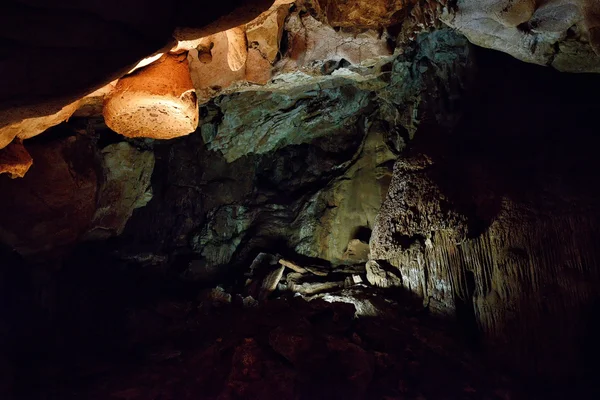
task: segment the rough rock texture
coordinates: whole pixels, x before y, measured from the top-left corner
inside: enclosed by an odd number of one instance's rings
[[[108,145],[100,151],[101,161],[101,173],[102,181],[98,190],[97,208],[92,220],[92,230],[86,234],[86,238],[103,239],[121,234],[127,222],[135,209],[145,206],[152,197],[150,183],[155,161],[153,151],[141,151],[126,142]]]
[[[103,239],[120,234],[134,210],[146,204],[152,198],[149,186],[154,164],[154,154],[150,151],[141,151],[126,142],[110,144],[99,150],[96,135],[77,135],[67,127],[60,127],[49,133],[47,139],[31,141],[27,149],[35,161],[24,179],[10,180],[7,175],[0,178],[0,191],[4,194],[0,200],[0,238],[3,243],[29,259],[47,260],[68,254],[72,247],[84,239],[92,240]],[[14,143],[1,151],[0,155],[18,144]]]
[[[410,135],[395,123],[405,120],[412,131],[417,128],[423,104],[431,104],[432,116],[444,123],[454,119],[452,97],[464,89],[464,74],[470,67],[468,42],[446,31],[441,31],[429,39],[425,38],[415,43],[415,49],[398,58],[391,67],[392,72],[366,76],[357,83],[354,79],[326,76],[307,93],[296,86],[252,90],[221,97],[201,108],[203,122],[197,134],[157,147],[157,164],[153,185],[154,199],[136,214],[124,234],[124,254],[173,254],[187,267],[189,258],[195,261],[181,273],[189,279],[202,279],[206,272],[221,267],[222,273],[250,263],[258,251],[275,246],[285,257],[285,252],[319,258],[334,263],[348,263],[344,256],[351,239],[367,240],[389,182],[392,163]],[[450,99],[444,94],[446,90],[453,94]],[[170,204],[167,213],[161,207]],[[385,88],[375,96],[373,91]]]
[[[365,113],[370,105],[369,93],[356,88],[351,82],[342,81],[296,87],[292,91],[276,92],[246,92],[218,99],[214,102],[223,114],[222,123],[217,126],[216,132],[203,130],[203,137],[210,150],[221,152],[229,163],[247,154],[263,154],[291,145],[298,145],[331,135],[355,135],[360,116]]]
[[[386,40],[386,36],[375,30],[366,30],[356,33],[337,30],[306,12],[294,12],[288,17],[285,28],[287,36],[286,40],[288,49],[277,68],[283,72],[301,70],[310,71],[316,67],[321,67],[330,73],[338,69],[321,65],[323,61],[338,62],[344,60],[344,64],[368,64],[381,57],[388,57],[393,53]]]
[[[15,141],[3,149],[0,149],[0,174],[7,174],[12,178],[23,178],[32,165],[33,161],[30,155],[20,141]]]
[[[449,327],[435,327],[411,305],[381,299],[382,292],[368,291],[339,294],[346,302],[318,299],[307,301],[301,298],[276,299],[258,307],[247,308],[227,303],[215,307],[211,298],[183,299],[162,294],[150,298],[134,279],[123,282],[104,278],[83,280],[62,280],[60,289],[73,291],[71,303],[62,301],[56,312],[65,319],[61,350],[46,355],[50,361],[61,359],[59,368],[44,362],[9,369],[4,377],[10,376],[6,386],[18,398],[49,398],[104,400],[165,398],[186,400],[201,399],[325,399],[445,398],[479,399],[484,398],[520,398],[517,383],[504,378],[493,366],[480,359],[457,340]],[[355,318],[356,308],[349,301],[371,302],[380,313],[379,318]],[[85,324],[68,315],[81,312],[82,306],[95,308],[94,315],[84,316]],[[104,302],[88,304],[90,293],[100,296]],[[127,313],[112,301],[116,297],[128,305]],[[37,378],[38,385],[26,384],[33,375]],[[23,354],[11,353],[11,362]],[[23,337],[13,342],[21,345]],[[226,293],[214,288],[211,292]]]
[[[464,72],[471,68],[467,41],[447,31],[440,31],[429,38],[423,37],[390,65],[366,66],[347,65],[335,71],[342,74],[288,77],[290,81],[275,82],[260,90],[254,89],[220,97],[201,107],[202,123],[197,133],[168,143],[155,142],[153,150],[156,164],[152,178],[153,199],[145,207],[132,211],[148,200],[148,178],[152,170],[151,144],[141,141],[122,143],[97,121],[74,119],[66,126],[97,141],[92,153],[85,153],[99,171],[98,182],[101,191],[85,200],[93,199],[92,219],[86,227],[87,237],[104,237],[124,233],[110,245],[120,259],[158,266],[176,265],[182,277],[193,280],[214,279],[238,267],[247,266],[260,250],[280,246],[282,253],[323,259],[325,263],[350,264],[364,259],[364,248],[356,253],[350,246],[357,241],[367,242],[377,213],[390,181],[392,164],[422,119],[433,118],[444,124],[454,120],[452,96],[464,89]],[[431,113],[420,115],[426,103]],[[407,131],[397,123],[406,123]],[[56,140],[49,132],[48,141]]]
[[[8,116],[2,116],[0,127],[0,149],[6,147],[14,138],[23,139],[28,139],[42,133],[48,129],[61,123],[69,118],[78,108],[79,102],[77,101],[65,106],[55,113],[49,113],[49,115],[44,115],[30,118],[24,117],[12,123],[6,123]]]
[[[3,195],[0,200],[0,237],[3,242],[23,255],[31,257],[41,254],[59,252],[66,246],[73,245],[87,228],[94,212],[97,189],[97,177],[93,162],[93,154],[89,141],[84,138],[71,137],[49,143],[36,143],[27,147],[36,162],[24,179],[12,180],[5,176],[0,176],[0,191]]]
[[[0,109],[7,110],[0,119],[3,124],[54,113],[73,101],[130,71],[140,60],[153,54],[162,49],[168,50],[179,40],[196,39],[235,27],[255,18],[273,3],[267,0],[244,1],[234,0],[225,0],[209,5],[181,0],[170,2],[151,0],[95,0],[83,3],[60,0],[43,1],[35,0],[24,2],[3,2],[0,9],[2,46],[3,57],[0,66],[2,71]],[[44,103],[46,108],[33,107]]]
[[[336,1],[338,0],[319,0],[315,3],[320,7],[320,11],[326,15],[328,21],[331,26],[338,27],[361,28],[381,28],[396,24],[401,21],[406,12],[417,0],[378,0],[374,1],[362,0]]]
[[[167,56],[157,62],[119,80],[115,87],[106,100],[103,111],[103,115],[108,127],[114,131],[128,137],[144,137],[158,139],[168,139],[186,135],[196,130],[198,123],[198,108],[197,99],[191,78],[186,57]]]
[[[366,261],[365,249],[355,251],[351,248],[354,242],[359,241],[355,247],[360,247],[361,240],[368,242],[373,224],[386,193],[391,176],[390,165],[396,157],[385,144],[382,132],[373,128],[365,139],[359,157],[346,172],[345,174],[309,200],[302,212],[305,216],[300,231],[301,243],[296,246],[296,251],[305,255],[325,259],[337,263],[349,263]],[[310,223],[308,218],[314,218]]]
[[[251,1],[227,0],[207,6],[181,0],[166,5],[155,0],[93,1],[81,6],[60,0],[42,3],[35,1],[2,4],[1,36],[4,57],[0,65],[3,77],[0,104],[0,149],[16,138],[28,139],[69,118],[78,107],[84,108],[80,115],[93,116],[104,95],[109,99],[105,115],[110,126],[128,136],[170,138],[188,134],[196,128],[195,102],[204,103],[220,94],[228,94],[252,85],[267,85],[274,79],[314,82],[314,75],[355,72],[348,65],[371,67],[391,55],[395,43],[399,52],[421,32],[440,28],[440,19],[469,38],[475,44],[506,52],[524,61],[547,65],[567,72],[599,72],[600,67],[600,6],[595,0],[554,0],[548,1],[520,0],[461,0],[453,3],[443,0],[386,0],[364,1],[311,0]],[[196,98],[188,81],[167,99],[135,97],[137,89],[124,84],[147,74],[146,83],[158,79],[149,72],[161,67],[151,64],[168,52],[172,55],[188,56]],[[118,91],[121,96],[93,92],[133,71],[133,76],[122,79]],[[144,121],[163,126],[153,132],[142,128]],[[45,60],[43,71],[39,71],[40,63],[30,58],[32,53]],[[182,71],[171,73],[171,78],[187,75]],[[169,86],[180,86],[181,80],[173,79]],[[129,98],[121,98],[126,88]],[[145,92],[156,94],[157,87]],[[151,10],[141,15],[139,9]]]
[[[371,241],[371,257],[376,261],[368,264],[368,277],[374,284],[390,286],[399,284],[380,272],[395,269],[401,276],[403,286],[423,299],[434,312],[457,315],[474,339],[479,336],[503,361],[527,374],[564,375],[584,373],[599,350],[592,338],[599,331],[593,314],[598,305],[599,258],[597,246],[599,217],[595,205],[600,198],[597,186],[590,183],[598,167],[594,150],[598,144],[594,120],[598,106],[592,98],[600,83],[589,77],[566,76],[559,80],[555,72],[534,67],[522,68],[513,61],[488,55],[481,70],[485,72],[480,95],[467,110],[465,119],[452,134],[433,126],[422,127],[410,156],[396,163],[390,190],[374,229]],[[506,85],[497,79],[497,74],[530,82],[527,90]],[[565,141],[563,132],[573,132],[573,120],[578,121],[576,131]],[[541,99],[533,105],[531,98]]]
[[[523,61],[552,66],[562,71],[573,72],[600,72],[600,52],[592,50],[598,48],[597,35],[600,10],[596,0],[556,0],[539,2],[534,0],[461,0],[456,3],[456,8],[442,17],[443,21],[468,37],[472,43],[485,47],[505,52]]]

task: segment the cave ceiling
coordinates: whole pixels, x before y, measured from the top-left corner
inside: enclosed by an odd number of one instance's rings
[[[32,163],[21,143],[72,117],[103,117],[108,127],[124,136],[166,139],[188,135],[199,126],[199,106],[220,95],[248,91],[280,92],[341,75],[356,80],[375,74],[421,32],[448,26],[465,35],[471,43],[507,53],[522,61],[548,66],[564,72],[600,72],[600,3],[593,0],[350,0],[262,0],[244,1],[226,0],[206,5],[199,2],[146,0],[77,1],[73,0],[12,0],[0,5],[0,47],[3,51],[0,60],[0,150],[0,172],[22,177]]]

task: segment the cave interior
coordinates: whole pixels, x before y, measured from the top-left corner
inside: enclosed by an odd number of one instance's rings
[[[545,399],[598,398],[600,340],[600,3],[596,0],[225,0],[210,5],[186,0],[4,0],[0,6],[0,360],[0,398],[32,400],[341,399]]]

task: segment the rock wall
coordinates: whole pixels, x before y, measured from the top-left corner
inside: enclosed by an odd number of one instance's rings
[[[444,131],[435,126],[422,126],[407,158],[397,162],[387,198],[375,225],[371,242],[370,280],[381,286],[401,285],[422,297],[432,311],[458,316],[473,340],[479,338],[494,351],[500,360],[526,374],[540,373],[552,376],[584,373],[598,349],[593,338],[598,328],[593,314],[598,304],[599,252],[597,247],[599,215],[596,208],[600,195],[593,177],[599,166],[595,152],[598,144],[594,118],[599,106],[593,98],[600,82],[593,77],[559,75],[546,70],[519,66],[512,61],[479,53],[478,59],[482,76],[480,93],[466,109],[464,119],[451,131]],[[523,78],[530,86],[517,88],[504,82]]]
[[[23,255],[38,255],[42,259],[58,248],[57,256],[68,256],[68,249],[84,240],[119,238],[96,245],[119,259],[139,263],[157,263],[168,270],[173,264],[182,276],[193,280],[215,277],[237,266],[248,266],[258,251],[276,248],[285,253],[320,259],[324,263],[344,264],[365,260],[365,245],[390,181],[393,163],[422,122],[431,119],[443,126],[452,125],[459,115],[458,102],[469,83],[469,72],[474,68],[468,41],[446,29],[421,37],[395,59],[376,52],[378,59],[362,58],[356,48],[348,47],[342,53],[330,51],[334,42],[343,43],[349,34],[331,30],[330,41],[323,45],[311,39],[313,61],[304,60],[300,71],[282,72],[277,80],[261,87],[242,88],[209,101],[200,108],[201,124],[195,134],[167,142],[118,139],[100,119],[78,117],[48,132],[48,138],[32,139],[31,153],[44,146],[62,146],[60,140],[81,145],[77,152],[56,151],[60,162],[33,164],[33,177],[17,184],[4,177],[0,182],[5,193],[15,192],[15,197],[3,196],[2,220],[3,242]],[[68,213],[55,216],[59,220],[37,229],[35,223],[21,224],[16,215],[38,215],[36,205],[56,195]],[[91,174],[84,179],[91,192],[76,190],[79,171],[69,167],[75,155],[85,161]],[[293,56],[303,45],[293,30],[286,31],[289,56],[280,68],[300,58]],[[295,14],[307,24],[320,24],[309,14]],[[85,205],[88,212],[82,216],[70,215]],[[57,172],[66,182],[47,179]],[[31,240],[32,234],[45,244],[38,246]],[[372,43],[383,41],[365,33]],[[32,189],[38,180],[44,181],[39,189]],[[63,234],[69,239],[54,243]],[[75,201],[78,192],[84,199]],[[287,28],[295,23],[290,17]],[[38,200],[23,201],[33,196]]]
[[[67,127],[59,127],[49,139],[32,141],[28,149],[32,156],[37,158],[29,173],[22,179],[12,180],[7,176],[0,177],[0,191],[3,195],[0,200],[0,241],[28,259],[45,261],[63,256],[69,253],[72,248],[85,239],[104,239],[120,234],[134,209],[144,205],[152,196],[147,192],[154,163],[154,156],[151,152],[138,150],[126,142],[101,146],[90,136],[78,134]]]

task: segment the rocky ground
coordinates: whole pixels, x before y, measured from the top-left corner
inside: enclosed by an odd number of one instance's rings
[[[270,299],[259,305],[244,305],[240,298],[233,300],[220,289],[206,290],[197,300],[160,302],[151,309],[137,311],[148,315],[138,318],[134,329],[138,335],[128,350],[105,357],[89,358],[83,353],[66,355],[59,364],[48,367],[42,364],[16,376],[17,398],[40,399],[331,399],[339,398],[352,399],[502,399],[515,398],[515,384],[495,373],[491,367],[481,363],[455,336],[451,327],[431,320],[406,298],[401,302],[389,300],[390,295],[362,286],[310,301],[299,296],[286,296]],[[152,338],[157,332],[149,315],[167,322],[168,337]],[[378,315],[356,316],[357,306],[346,302],[328,302],[334,299],[357,302]]]
[[[123,298],[124,287],[108,287],[90,275],[87,280],[76,276],[72,288],[62,287],[63,301],[76,306],[62,305],[56,317],[64,336],[49,340],[50,345],[35,341],[36,332],[20,337],[7,362],[3,382],[6,398],[23,399],[113,399],[117,400],[258,399],[485,399],[565,398],[557,386],[516,380],[509,370],[501,372],[499,366],[486,360],[478,350],[477,337],[466,334],[449,320],[434,319],[419,299],[400,289],[379,289],[360,282],[366,279],[364,266],[348,266],[331,270],[324,267],[304,265],[261,253],[246,274],[245,284],[211,288],[169,288],[167,283],[138,282]],[[133,284],[140,276],[130,276],[122,284]],[[149,290],[158,284],[163,290]]]

